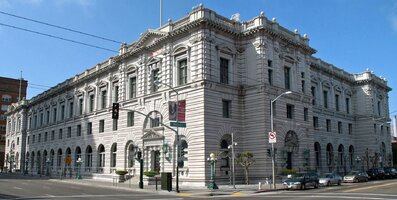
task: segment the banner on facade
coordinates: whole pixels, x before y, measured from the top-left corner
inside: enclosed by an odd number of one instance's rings
[[[174,101],[169,101],[169,120],[172,121],[177,121],[177,103]],[[178,104],[178,121],[180,122],[184,122],[185,120],[185,115],[186,101],[184,100],[180,100]]]

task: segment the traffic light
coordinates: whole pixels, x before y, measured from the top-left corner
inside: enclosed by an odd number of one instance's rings
[[[268,157],[271,157],[271,148],[270,150],[268,147],[267,152]]]
[[[112,119],[118,119],[119,117],[119,103],[113,103],[112,110]]]

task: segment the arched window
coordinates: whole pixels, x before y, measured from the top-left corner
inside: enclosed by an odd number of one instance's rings
[[[316,162],[316,167],[319,168],[321,167],[321,147],[319,143],[317,141],[314,145],[314,149]]]
[[[38,174],[41,174],[41,154],[39,150],[37,153],[36,163],[37,161],[37,168]]]
[[[228,172],[230,169],[229,157],[230,157],[229,153],[229,149],[228,148],[231,143],[231,135],[227,134],[223,136],[220,142],[221,156],[221,160],[220,164],[221,170],[224,170],[226,175],[228,174]]]
[[[34,170],[35,164],[34,166],[35,160],[35,154],[33,151],[31,154],[31,170]]]
[[[91,171],[92,165],[92,149],[90,145],[88,145],[86,149],[85,164],[85,171]]]
[[[62,164],[62,149],[58,149],[57,154],[57,167],[60,168],[61,168]]]
[[[132,141],[129,141],[127,144],[127,149],[126,154],[127,152],[126,158],[127,166],[128,168],[132,168],[134,165],[134,148],[135,148]]]
[[[44,167],[45,165],[45,171],[47,171],[47,167],[50,167],[46,164],[48,159],[49,162],[49,160],[47,150],[44,150],[43,153],[43,157],[42,162]]]
[[[51,171],[53,169],[54,163],[54,158],[55,154],[53,149],[51,149],[50,152],[50,165]]]
[[[333,147],[331,143],[328,143],[327,145],[326,154],[327,164],[329,168],[329,172],[331,172],[334,164],[333,160],[334,158],[333,151]]]
[[[116,167],[117,159],[117,143],[113,143],[111,149],[111,167]]]
[[[101,145],[103,144],[99,145],[98,150],[98,165],[99,169],[98,170],[103,172],[103,169],[101,168],[105,167],[105,149],[103,145]]]
[[[15,162],[15,166],[17,170],[19,167],[19,162],[20,164],[19,159],[19,152],[16,153]]]
[[[349,151],[349,164],[351,169],[353,169],[353,165],[354,155],[354,147],[351,145],[350,144]]]
[[[338,148],[338,163],[340,167],[344,165],[344,147],[341,143]]]
[[[161,125],[163,121],[163,117],[160,112],[156,111],[151,111],[153,112],[149,112],[146,118],[145,117],[144,126],[147,130],[147,128],[152,128],[161,126],[163,125]]]
[[[75,154],[74,159],[75,157],[74,162],[74,166],[77,167],[77,162],[78,158],[81,158],[81,148],[78,146],[77,145],[75,152]]]
[[[188,142],[187,144],[186,140],[181,140],[181,158],[183,158],[183,162],[180,163],[182,164],[178,167],[182,167],[181,168],[189,165],[187,164],[188,160]]]

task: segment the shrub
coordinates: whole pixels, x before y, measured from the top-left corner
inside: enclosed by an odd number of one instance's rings
[[[297,170],[291,169],[284,169],[282,173],[284,175],[290,175],[298,173],[297,172]]]
[[[128,173],[128,171],[126,170],[116,170],[115,173],[119,175],[124,175]]]
[[[144,175],[151,177],[152,177],[159,174],[159,172],[157,171],[146,171],[145,170]]]

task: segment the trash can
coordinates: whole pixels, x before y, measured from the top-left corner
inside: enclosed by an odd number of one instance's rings
[[[164,190],[172,191],[172,173],[168,172],[162,172],[161,175],[161,189]]]

